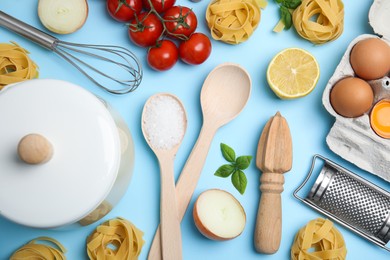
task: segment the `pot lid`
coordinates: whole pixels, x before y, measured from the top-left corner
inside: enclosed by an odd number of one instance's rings
[[[369,22],[375,33],[381,36],[386,39],[390,40],[390,26],[389,28],[390,20],[390,15],[389,17],[390,9],[390,1],[388,0],[374,0],[374,2],[371,7],[369,13]]]
[[[102,102],[87,90],[75,85],[64,81],[44,79],[36,79],[9,86],[0,91],[0,215],[20,224],[41,228],[51,228],[73,223],[84,217],[99,205],[109,193],[116,178],[120,162],[120,143],[117,127],[111,115]]]

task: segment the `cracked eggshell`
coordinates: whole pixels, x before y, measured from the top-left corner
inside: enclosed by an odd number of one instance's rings
[[[355,118],[346,118],[336,113],[331,104],[330,99],[330,93],[333,86],[340,80],[346,77],[356,76],[350,63],[350,53],[354,45],[361,40],[369,38],[380,38],[377,35],[363,34],[354,39],[349,45],[334,73],[330,79],[324,91],[322,100],[324,106],[329,113],[337,119],[332,127],[326,139],[327,144],[331,150],[343,158],[353,163],[359,167],[384,179],[390,182],[390,173],[388,170],[390,167],[390,139],[385,139],[378,136],[371,128],[369,114],[371,110],[359,117]],[[390,46],[390,14],[390,0],[375,0],[369,11],[369,21],[375,32]],[[368,81],[374,92],[374,104],[380,100],[385,99],[390,99],[390,74],[380,79]]]

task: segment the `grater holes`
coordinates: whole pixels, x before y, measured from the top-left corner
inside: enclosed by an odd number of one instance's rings
[[[375,234],[379,231],[386,218],[389,214],[390,206],[390,199],[360,182],[342,172],[336,172],[324,195],[317,205],[347,222],[368,233]]]

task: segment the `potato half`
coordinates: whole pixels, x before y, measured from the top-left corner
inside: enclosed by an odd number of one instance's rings
[[[199,195],[199,196],[195,203],[193,211],[193,216],[195,224],[199,231],[206,237],[210,239],[223,241],[232,239],[240,235],[244,230],[246,222],[246,215],[244,209],[236,198],[231,194],[225,191],[216,189],[212,189],[206,191]]]

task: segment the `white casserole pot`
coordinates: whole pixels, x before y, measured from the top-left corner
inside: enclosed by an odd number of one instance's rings
[[[131,135],[125,123],[110,107],[88,91],[78,86],[64,81],[44,79],[35,79],[8,86],[0,92],[0,215],[16,223],[37,228],[54,228],[72,225],[87,225],[97,221],[107,214],[125,193],[132,175],[134,159],[134,149]]]

